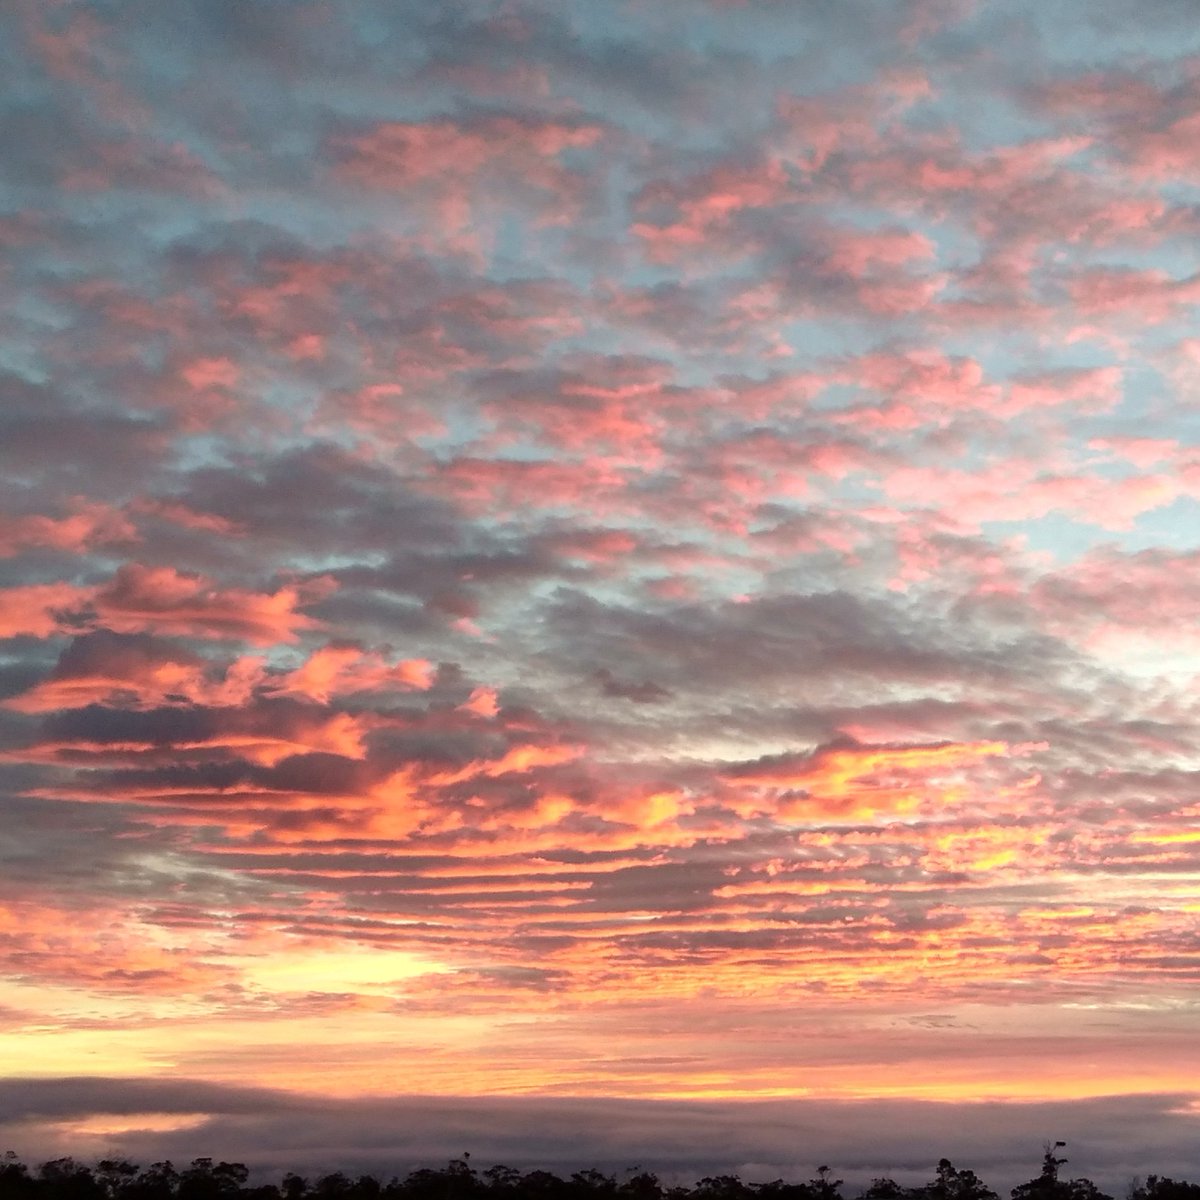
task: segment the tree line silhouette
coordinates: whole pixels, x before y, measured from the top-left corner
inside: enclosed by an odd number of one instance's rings
[[[249,1184],[249,1169],[243,1164],[198,1158],[181,1170],[164,1160],[143,1168],[125,1159],[105,1159],[90,1167],[69,1157],[47,1161],[31,1171],[11,1150],[0,1161],[0,1200],[845,1200],[841,1181],[824,1165],[807,1182],[745,1182],[735,1175],[704,1176],[692,1186],[664,1185],[654,1173],[633,1167],[622,1180],[590,1168],[564,1178],[544,1170],[520,1171],[502,1164],[478,1171],[465,1155],[440,1168],[421,1168],[384,1182],[369,1174],[351,1176],[339,1171],[310,1180],[289,1171],[279,1184]],[[929,1183],[906,1187],[889,1178],[878,1178],[860,1192],[858,1200],[999,1200],[999,1196],[970,1170],[957,1168],[943,1157]],[[1057,1156],[1062,1142],[1046,1147],[1039,1175],[1011,1189],[1010,1200],[1114,1200],[1086,1178],[1062,1179],[1060,1169],[1068,1160]],[[1125,1200],[1200,1200],[1200,1185],[1153,1175],[1131,1184]]]

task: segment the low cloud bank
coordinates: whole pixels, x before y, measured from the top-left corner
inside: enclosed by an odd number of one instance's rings
[[[1151,1173],[1200,1181],[1200,1129],[1188,1096],[1158,1094],[1035,1103],[946,1104],[901,1100],[678,1101],[536,1097],[469,1098],[408,1096],[346,1100],[193,1081],[69,1078],[0,1081],[0,1147],[10,1147],[29,1164],[68,1154],[87,1160],[119,1153],[143,1164],[169,1158],[179,1166],[200,1155],[245,1163],[268,1180],[290,1169],[312,1175],[339,1169],[388,1176],[469,1153],[479,1168],[500,1162],[523,1169],[542,1168],[564,1173],[590,1166],[617,1173],[636,1166],[687,1183],[711,1174],[736,1173],[748,1180],[804,1179],[825,1162],[845,1181],[848,1195],[875,1177],[887,1175],[909,1184],[929,1179],[939,1156],[974,1170],[1003,1196],[1013,1185],[1036,1175],[1045,1140],[1065,1140],[1069,1176],[1087,1176],[1113,1195],[1124,1196],[1133,1178]]]

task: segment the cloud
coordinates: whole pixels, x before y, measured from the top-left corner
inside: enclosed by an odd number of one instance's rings
[[[509,113],[483,114],[468,120],[446,118],[420,122],[386,122],[367,129],[334,134],[329,147],[336,175],[349,184],[403,194],[409,204],[425,200],[427,216],[449,243],[470,247],[474,241],[470,230],[483,196],[493,197],[496,186],[530,200],[544,223],[566,224],[583,198],[584,177],[561,163],[563,152],[591,147],[604,135],[598,124],[527,119]]]
[[[858,1171],[927,1180],[949,1101],[963,1102],[961,1158],[977,1169],[1034,1159],[1050,1123],[1075,1141],[1095,1122],[1098,1174],[1132,1171],[1111,1129],[1179,1132],[1194,1088],[1195,642],[1195,119],[1196,30],[1179,0],[1100,0],[1074,22],[1025,2],[861,4],[506,4],[255,5],[134,0],[122,22],[94,3],[19,3],[2,17],[0,147],[10,172],[0,305],[6,336],[0,393],[0,939],[18,974],[0,986],[0,1049],[16,1114],[27,1075],[64,1077],[27,1093],[74,1124],[37,1126],[40,1146],[106,1137],[94,1085],[67,1077],[108,1075],[146,1153],[250,1152],[241,1107],[261,1106],[263,1146],[316,1165],[322,1145],[383,1164],[395,1128],[409,1121],[414,1155],[471,1136],[555,1164],[586,1151],[604,1165],[633,1152],[673,1169],[803,1171],[794,1130],[813,1130]],[[416,1065],[435,1101],[313,1102],[406,1087]]]
[[[987,743],[867,747],[853,746],[826,748],[806,762],[787,755],[736,767],[729,777],[742,787],[800,795],[789,802],[768,801],[766,809],[786,818],[790,810],[804,816],[814,807],[836,816],[857,819],[899,815],[925,804],[938,804],[938,774],[957,774],[959,769],[982,758],[1007,754],[1010,748],[1002,743]]]
[[[295,611],[299,605],[320,599],[330,591],[333,581],[320,579],[297,585],[286,585],[271,593],[256,593],[243,589],[222,590],[203,577],[179,572],[171,567],[150,567],[128,562],[106,583],[90,588],[63,583],[30,585],[0,591],[0,605],[7,614],[7,637],[24,633],[39,636],[96,626],[120,633],[153,632],[160,635],[242,639],[258,644],[295,641],[298,629],[316,628],[318,621]]]
[[[187,1159],[197,1145],[216,1158],[244,1162],[268,1179],[294,1168],[309,1176],[338,1169],[388,1175],[421,1166],[437,1167],[467,1150],[478,1170],[498,1161],[524,1170],[540,1168],[566,1174],[585,1165],[619,1173],[636,1165],[689,1185],[702,1176],[734,1172],[749,1180],[805,1178],[827,1161],[850,1189],[885,1174],[911,1185],[932,1179],[937,1159],[948,1154],[959,1168],[970,1167],[992,1186],[1003,1190],[1036,1174],[1045,1128],[1066,1140],[1071,1169],[1112,1192],[1151,1168],[1176,1178],[1195,1173],[1186,1116],[1173,1095],[1117,1096],[1090,1101],[1008,1105],[970,1104],[947,1106],[907,1101],[602,1101],[570,1097],[332,1101],[252,1087],[215,1086],[201,1081],[48,1079],[13,1081],[2,1107],[7,1135],[33,1161],[79,1139],[119,1148],[138,1162]],[[148,1114],[188,1116],[193,1123],[183,1129],[155,1131]],[[102,1117],[103,1132],[85,1134],[85,1121]]]

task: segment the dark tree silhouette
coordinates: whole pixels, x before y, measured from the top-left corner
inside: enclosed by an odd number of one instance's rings
[[[88,1167],[78,1163],[71,1156],[43,1163],[38,1172],[38,1179],[45,1189],[50,1191],[61,1200],[106,1200],[104,1190]]]
[[[705,1177],[699,1180],[692,1191],[696,1200],[749,1200],[751,1189],[736,1176],[727,1175]]]
[[[284,1174],[279,1184],[250,1182],[247,1166],[198,1157],[182,1172],[165,1160],[143,1168],[122,1158],[103,1159],[92,1168],[68,1157],[51,1160],[32,1171],[11,1151],[0,1157],[0,1200],[842,1200],[842,1182],[824,1165],[806,1182],[747,1182],[735,1175],[706,1176],[691,1186],[664,1186],[655,1174],[631,1167],[623,1181],[596,1169],[578,1170],[565,1179],[546,1170],[521,1171],[499,1164],[479,1173],[466,1154],[439,1168],[420,1168],[385,1183],[370,1175],[352,1176],[338,1170],[310,1181],[294,1171]],[[888,1178],[877,1178],[861,1192],[860,1200],[999,1200],[973,1171],[957,1168],[943,1157],[929,1183],[907,1188]],[[1011,1200],[1112,1200],[1087,1179],[1062,1179],[1062,1142],[1046,1143],[1040,1174],[1012,1189]],[[1131,1190],[1126,1200],[1200,1200],[1200,1185],[1152,1174]]]
[[[821,1165],[817,1170],[816,1174],[808,1183],[809,1193],[813,1200],[841,1200],[840,1191],[843,1184],[842,1179],[833,1179],[831,1168],[826,1165]]]
[[[811,1193],[809,1185],[804,1183],[789,1183],[778,1179],[768,1183],[760,1184],[754,1189],[757,1200],[811,1200]]]
[[[1144,1182],[1131,1190],[1129,1200],[1200,1200],[1200,1184],[1178,1181],[1152,1174]]]
[[[634,1168],[637,1173],[632,1173],[620,1186],[619,1191],[621,1196],[627,1200],[662,1200],[663,1194],[662,1186],[657,1175]]]
[[[909,1190],[905,1188],[896,1181],[888,1177],[875,1178],[868,1187],[863,1191],[861,1200],[901,1200],[909,1195]]]
[[[1058,1157],[1055,1152],[1066,1145],[1060,1141],[1045,1145],[1042,1167],[1039,1176],[1012,1189],[1011,1200],[1114,1200],[1099,1190],[1092,1181],[1085,1178],[1062,1180],[1059,1176],[1059,1168],[1067,1163],[1068,1159]]]
[[[38,1193],[37,1183],[30,1177],[27,1167],[19,1161],[15,1153],[8,1150],[0,1161],[0,1196],[8,1200],[32,1200]]]
[[[943,1158],[938,1161],[936,1177],[921,1190],[926,1200],[998,1200],[997,1194],[980,1180],[972,1170],[957,1170],[949,1159]]]

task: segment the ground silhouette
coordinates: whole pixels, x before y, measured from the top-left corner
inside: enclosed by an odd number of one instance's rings
[[[621,1178],[588,1168],[563,1177],[545,1170],[522,1171],[501,1164],[478,1171],[467,1155],[436,1168],[423,1167],[385,1181],[368,1174],[350,1175],[338,1171],[310,1179],[290,1171],[277,1183],[251,1183],[247,1166],[199,1157],[180,1170],[167,1160],[143,1167],[123,1159],[104,1159],[91,1166],[66,1156],[29,1168],[11,1150],[0,1159],[0,1200],[852,1200],[842,1193],[843,1182],[825,1165],[807,1182],[747,1182],[734,1175],[705,1176],[690,1186],[664,1185],[654,1173],[633,1168]],[[957,1168],[943,1157],[929,1183],[906,1187],[889,1178],[878,1178],[858,1193],[859,1200],[1000,1200],[972,1170]],[[1047,1144],[1039,1174],[1010,1190],[1010,1200],[1113,1200],[1086,1178],[1064,1178],[1061,1169],[1068,1161],[1057,1154],[1063,1143]],[[1200,1200],[1200,1185],[1151,1174],[1131,1186],[1125,1200]]]

